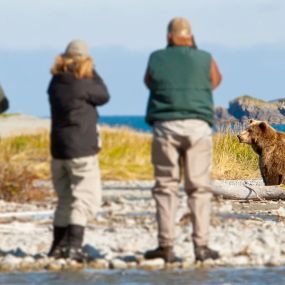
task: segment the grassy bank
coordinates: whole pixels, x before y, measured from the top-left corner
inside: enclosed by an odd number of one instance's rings
[[[8,200],[23,199],[27,200],[42,195],[36,188],[35,190],[32,182],[36,179],[50,179],[49,163],[50,159],[49,150],[49,137],[48,133],[41,133],[36,135],[27,135],[5,138],[0,141],[0,197]],[[101,133],[103,148],[100,154],[100,162],[102,178],[106,180],[117,180],[152,179],[152,168],[150,160],[151,134],[140,133],[124,128],[112,129],[114,128],[103,127]],[[239,143],[233,133],[228,132],[225,134],[218,134],[214,135],[214,146],[213,167],[212,176],[216,179],[233,179],[256,178],[260,177],[257,162],[257,157],[249,147]]]
[[[241,144],[238,140],[235,134],[230,131],[224,134],[219,133],[214,135],[213,142],[214,140],[213,155],[213,164],[212,177],[215,179],[242,179],[257,178],[261,178],[258,165],[258,156],[254,153],[252,149],[249,145]]]

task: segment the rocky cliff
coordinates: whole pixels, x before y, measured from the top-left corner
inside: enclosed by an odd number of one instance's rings
[[[258,99],[245,95],[247,96],[242,96],[230,101],[228,109],[221,107],[215,107],[215,119],[217,124],[229,122],[234,122],[238,121],[241,122],[245,121],[249,119],[253,119],[266,121],[270,124],[285,124],[285,99],[280,99],[270,102],[268,102]]]

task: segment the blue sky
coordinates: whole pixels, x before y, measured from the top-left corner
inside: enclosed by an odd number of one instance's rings
[[[217,60],[224,76],[223,86],[215,93],[215,104],[226,106],[228,101],[239,95],[248,94],[267,100],[284,97],[282,83],[285,72],[285,33],[282,29],[285,25],[285,0],[179,0],[175,1],[151,0],[15,0],[0,0],[0,80],[11,102],[11,112],[21,112],[44,116],[49,114],[48,104],[45,92],[50,76],[48,71],[56,54],[62,52],[69,41],[78,38],[85,40],[90,46],[96,67],[102,75],[109,87],[112,99],[109,105],[102,108],[102,114],[143,114],[148,93],[142,83],[142,79],[148,56],[151,51],[165,46],[166,26],[170,19],[176,16],[184,16],[191,20],[198,46],[211,52]]]

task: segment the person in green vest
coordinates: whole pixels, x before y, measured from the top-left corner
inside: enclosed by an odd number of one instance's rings
[[[167,262],[175,262],[177,258],[173,249],[175,238],[175,218],[178,201],[178,194],[179,184],[184,172],[184,181],[185,191],[188,197],[187,202],[191,212],[191,220],[193,228],[192,236],[194,247],[195,261],[201,261],[219,258],[219,253],[208,247],[208,241],[210,221],[211,198],[212,194],[210,177],[212,154],[212,144],[213,104],[212,91],[220,84],[222,77],[216,62],[210,54],[197,48],[193,37],[190,23],[184,18],[175,18],[169,23],[167,36],[168,46],[164,49],[153,52],[150,56],[145,77],[145,83],[150,91],[145,121],[153,127],[152,162],[154,167],[155,183],[152,191],[156,204],[158,228],[158,247],[145,253],[145,259],[162,258]]]

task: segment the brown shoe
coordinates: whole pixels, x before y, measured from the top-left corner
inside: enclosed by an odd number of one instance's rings
[[[173,247],[159,247],[156,249],[147,251],[144,255],[145,260],[146,259],[150,259],[161,258],[165,260],[165,262],[170,263],[172,263],[178,261],[178,260],[175,255],[173,249]]]
[[[202,262],[206,260],[207,259],[211,259],[215,260],[220,258],[220,256],[218,252],[209,248],[210,247],[204,246],[195,246],[194,249],[195,257],[195,261],[202,261]]]

